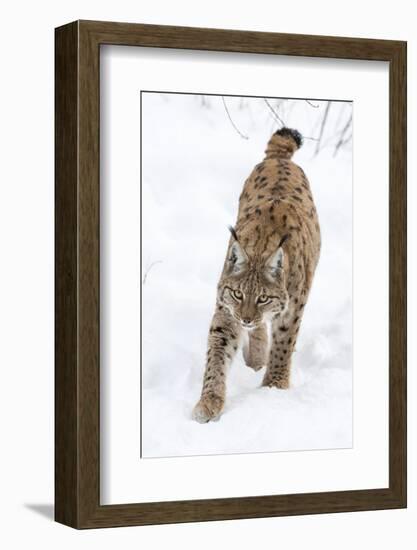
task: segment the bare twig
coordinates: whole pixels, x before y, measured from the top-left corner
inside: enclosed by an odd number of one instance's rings
[[[336,121],[334,125],[334,128],[336,132],[336,134],[340,126],[345,113],[346,107],[347,106],[346,103],[342,103],[341,108],[340,106]]]
[[[264,101],[273,115],[276,121],[278,122],[284,127],[286,126],[284,122],[276,112],[266,98],[262,98],[264,99]]]
[[[224,96],[220,96],[222,97],[223,104],[228,117],[230,122],[232,126],[241,138],[246,139],[246,140],[249,139],[248,136],[244,135],[237,127],[233,121],[229,112]]]
[[[319,108],[319,105],[315,104],[313,104],[310,100],[306,99],[305,100],[311,107],[315,108]]]
[[[348,130],[351,126],[352,120],[352,113],[343,128],[338,141],[335,147],[335,148],[333,156],[336,156],[341,146],[348,142],[350,138],[349,138],[345,140],[345,136]]]
[[[318,154],[320,150],[320,146],[323,135],[324,130],[328,116],[328,115],[330,108],[331,103],[332,102],[328,101],[326,107],[324,115],[321,124],[320,132],[315,151],[315,155],[317,155]]]
[[[145,285],[148,275],[150,271],[156,264],[161,263],[163,262],[161,261],[153,261],[146,270],[142,281],[142,284]]]
[[[348,144],[352,141],[353,134],[351,133],[350,132],[349,136],[344,139],[341,145],[342,146],[344,146]]]
[[[321,148],[324,149],[329,146],[337,142],[340,133],[339,129],[340,123],[343,118],[345,110],[346,105],[344,104],[342,107],[338,109],[338,112],[336,121],[334,125],[333,124],[333,129],[334,131],[329,135],[327,137],[321,144]]]

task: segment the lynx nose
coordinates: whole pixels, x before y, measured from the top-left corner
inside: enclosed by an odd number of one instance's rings
[[[245,326],[251,325],[252,323],[251,319],[249,318],[242,318],[242,324]]]

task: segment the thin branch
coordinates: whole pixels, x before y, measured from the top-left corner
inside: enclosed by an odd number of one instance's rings
[[[352,141],[353,134],[351,132],[348,137],[346,137],[343,141],[342,146],[344,146],[348,144]]]
[[[262,98],[264,99],[264,101],[273,115],[276,121],[280,123],[284,128],[286,125],[270,104],[266,98]]]
[[[306,99],[305,100],[311,107],[315,108],[319,108],[319,105],[313,104],[310,100]]]
[[[235,124],[232,119],[227,106],[226,103],[224,96],[220,96],[222,97],[223,104],[228,117],[230,122],[232,126],[239,135],[242,138],[248,140],[249,138],[240,131]]]
[[[329,100],[327,103],[325,112],[322,120],[319,137],[318,140],[315,152],[315,156],[316,155],[318,154],[320,150],[320,146],[324,131],[330,108],[331,103]]]
[[[142,284],[145,285],[148,275],[150,271],[156,264],[161,263],[163,262],[161,261],[153,261],[146,270],[142,281]]]
[[[333,156],[337,156],[336,155],[342,145],[348,141],[344,139],[346,133],[350,127],[352,122],[352,113],[344,126],[339,139],[335,147],[334,153]]]
[[[340,133],[342,129],[339,130],[340,124],[344,116],[346,109],[346,103],[343,104],[338,107],[338,112],[335,124],[333,126],[333,132],[324,140],[320,149],[324,149],[337,143]]]
[[[345,102],[340,105],[338,116],[334,125],[334,128],[337,134],[338,131],[345,113],[346,108],[347,104]]]

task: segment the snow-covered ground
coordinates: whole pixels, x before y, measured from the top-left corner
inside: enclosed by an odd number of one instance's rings
[[[309,301],[307,305],[293,361],[292,388],[285,391],[260,387],[263,371],[255,373],[245,365],[239,352],[229,372],[226,407],[220,421],[201,425],[191,420],[191,411],[199,397],[205,362],[207,336],[215,301],[216,287],[229,237],[227,225],[235,222],[239,195],[244,181],[256,163],[262,160],[267,140],[278,126],[263,99],[253,99],[225,98],[235,125],[250,139],[242,139],[231,125],[220,97],[144,93],[142,97],[142,244],[142,275],[146,280],[142,287],[142,452],[144,457],[340,448],[352,447],[352,160],[350,148],[344,148],[334,157],[334,146],[327,146],[314,157],[315,141],[307,140],[294,159],[305,171],[310,181],[320,219],[322,234],[322,252]],[[314,102],[317,108],[304,101],[290,101],[281,103],[278,111],[288,126],[296,128],[305,136],[318,136],[325,103]],[[323,144],[350,114],[351,103],[331,104]]]

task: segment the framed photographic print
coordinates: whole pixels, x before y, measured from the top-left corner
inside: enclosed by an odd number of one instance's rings
[[[406,507],[406,46],[405,42],[84,21],[76,21],[56,29],[56,520],[75,529],[396,508]]]

